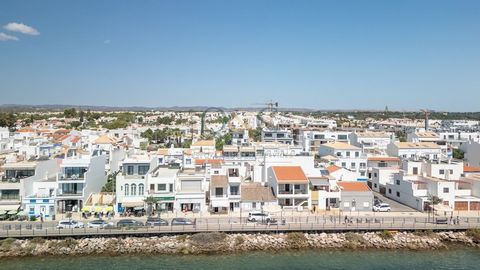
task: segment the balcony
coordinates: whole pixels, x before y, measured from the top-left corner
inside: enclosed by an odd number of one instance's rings
[[[1,195],[0,197],[0,201],[18,201],[20,200],[20,196],[18,194],[16,195]]]
[[[226,194],[211,194],[211,197],[209,198],[213,199],[217,199],[228,198],[228,195]]]
[[[82,197],[83,195],[83,191],[67,192],[57,191],[57,197]]]
[[[1,182],[10,183],[18,183],[20,182],[20,178],[16,178],[12,177],[13,178],[8,178],[5,176],[4,175],[1,179]]]
[[[85,175],[83,174],[67,174],[59,173],[58,176],[58,180],[63,181],[83,181],[85,179]]]
[[[303,189],[286,190],[279,190],[278,193],[280,195],[307,195],[308,193],[308,192],[306,188],[301,188]]]

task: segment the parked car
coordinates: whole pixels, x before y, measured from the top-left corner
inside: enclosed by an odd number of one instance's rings
[[[196,222],[196,220],[193,220],[185,218],[173,218],[171,222],[171,224],[172,226],[177,225],[194,225]]]
[[[446,218],[436,218],[435,221],[436,224],[448,224],[448,219]]]
[[[84,228],[84,223],[73,220],[61,220],[56,227],[58,228],[56,229],[63,229],[80,228]]]
[[[248,216],[247,220],[251,222],[258,222],[256,221],[262,222],[266,222],[268,223],[272,221],[273,220],[270,214],[264,212],[256,211],[254,212],[250,212],[248,215]]]
[[[112,222],[108,222],[104,220],[98,219],[100,220],[94,220],[87,223],[87,227],[90,228],[101,228],[101,229],[113,226],[113,224]]]
[[[373,211],[376,212],[390,212],[391,210],[391,208],[389,204],[385,203],[381,203],[377,205],[374,205],[373,207]]]
[[[117,222],[117,227],[140,227],[145,225],[142,222],[131,219],[123,219]]]
[[[148,217],[146,222],[145,225],[148,226],[168,226],[168,221],[157,217]]]

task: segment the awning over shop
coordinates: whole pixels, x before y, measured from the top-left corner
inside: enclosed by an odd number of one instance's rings
[[[126,202],[122,203],[122,207],[124,208],[128,207],[129,208],[138,207],[142,207],[144,206],[144,202],[142,201],[138,201],[140,202]]]
[[[159,203],[167,201],[174,201],[175,199],[175,197],[173,196],[169,197],[154,197],[159,200],[158,201],[157,203]]]
[[[20,208],[20,204],[10,204],[8,205],[0,205],[0,212],[1,210],[8,211],[15,211],[19,209]]]
[[[453,209],[447,205],[439,204],[437,205],[433,205],[435,206],[430,205],[430,207],[434,209],[435,211],[452,212],[453,212]]]
[[[229,201],[227,200],[211,200],[211,206],[214,207],[229,207]]]
[[[313,186],[329,186],[329,179],[327,178],[309,178],[309,180]]]

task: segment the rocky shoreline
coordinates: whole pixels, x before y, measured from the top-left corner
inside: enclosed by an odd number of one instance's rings
[[[271,251],[295,249],[407,249],[414,250],[443,249],[453,245],[460,245],[468,247],[480,247],[480,229],[463,232],[434,232],[428,231],[406,232],[388,232],[390,231],[359,233],[300,233],[296,232],[273,234],[236,234],[214,233],[199,233],[191,235],[176,235],[145,237],[82,238],[46,239],[41,238],[23,239],[5,239],[0,241],[0,257],[60,255],[93,255],[106,254],[115,255],[144,253],[145,254],[209,254],[232,253],[251,251]]]

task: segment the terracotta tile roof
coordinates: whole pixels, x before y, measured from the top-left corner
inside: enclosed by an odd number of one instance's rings
[[[34,130],[30,128],[25,128],[17,130],[17,132],[21,133],[25,133],[34,132]]]
[[[54,133],[58,134],[62,133],[66,133],[65,134],[70,132],[70,130],[66,129],[57,129],[59,130],[55,130]]]
[[[301,167],[299,166],[272,166],[272,168],[276,177],[277,181],[308,181],[308,180]]]
[[[243,183],[245,184],[241,184],[241,201],[244,202],[267,202],[276,201],[275,197],[271,188],[263,186],[259,183]]]
[[[102,135],[96,139],[94,143],[97,144],[115,144],[117,140],[110,137],[106,134],[104,134]]]
[[[79,136],[75,136],[71,141],[72,143],[76,143],[80,141],[81,138]]]
[[[335,172],[336,171],[340,170],[342,168],[335,165],[330,165],[332,166],[328,166],[326,169],[330,174]]]
[[[195,162],[196,165],[214,164],[222,164],[223,162],[223,160],[219,159],[196,159]]]
[[[204,147],[205,146],[215,147],[215,140],[200,140],[196,142],[191,145],[192,146],[198,146],[196,147],[200,146]]]
[[[466,166],[464,166],[464,172],[480,172],[480,167]]]
[[[214,191],[215,187],[223,187],[227,188],[228,186],[228,177],[225,175],[213,175],[211,176],[210,185],[210,190]]]
[[[321,144],[320,147],[330,147],[335,149],[344,150],[358,150],[362,149],[358,147],[347,143],[341,142],[330,142],[332,143]]]
[[[376,156],[372,157],[368,157],[367,161],[395,161],[399,162],[400,160],[400,158],[399,157],[395,157],[379,156]]]
[[[168,155],[169,153],[169,149],[167,148],[160,148],[157,150],[157,154],[162,155]]]
[[[341,191],[350,192],[366,192],[371,191],[367,184],[362,182],[340,182],[336,183],[340,186]]]
[[[435,143],[431,142],[423,142],[419,143],[409,142],[394,142],[395,146],[400,149],[440,149],[440,146]]]

